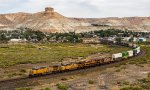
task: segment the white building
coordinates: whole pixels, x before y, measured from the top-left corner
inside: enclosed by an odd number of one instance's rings
[[[123,37],[124,42],[125,41],[128,41],[132,38],[130,37]]]
[[[23,43],[28,41],[25,39],[11,39],[7,42],[12,43]]]
[[[133,40],[133,42],[137,42],[138,40],[138,38],[134,37]]]
[[[138,41],[141,42],[145,42],[146,40],[146,38],[138,38]]]

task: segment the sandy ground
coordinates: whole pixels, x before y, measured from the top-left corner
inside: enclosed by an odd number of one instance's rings
[[[128,83],[132,83],[137,81],[137,79],[141,79],[147,77],[147,74],[150,73],[150,64],[145,64],[141,66],[133,65],[123,65],[119,67],[108,68],[108,69],[100,71],[94,71],[90,73],[84,75],[78,74],[80,75],[67,76],[65,77],[68,80],[61,80],[61,78],[65,78],[63,77],[57,78],[50,78],[51,81],[53,81],[53,82],[49,82],[49,80],[43,81],[41,80],[39,83],[41,84],[38,86],[33,87],[33,90],[38,90],[49,87],[50,88],[53,90],[58,90],[56,84],[60,83],[65,85],[68,86],[68,90],[118,90],[122,87],[126,85]],[[92,81],[92,83],[89,82]]]

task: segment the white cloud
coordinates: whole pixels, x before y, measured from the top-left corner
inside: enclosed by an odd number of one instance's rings
[[[58,12],[64,15],[64,16],[75,17],[113,17],[136,16],[150,16],[150,11],[149,13],[150,7],[150,0],[0,0],[0,13],[18,12],[22,11],[23,12],[37,12],[43,10],[45,7],[50,6],[55,8],[57,12]]]

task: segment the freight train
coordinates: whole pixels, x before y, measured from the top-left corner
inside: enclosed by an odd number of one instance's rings
[[[66,62],[68,61],[64,62],[53,62],[52,65],[51,65],[47,67],[41,67],[33,68],[30,70],[29,77],[37,76],[42,75],[50,74],[55,73],[69,71],[79,69],[85,68],[93,66],[105,64],[114,62],[123,60],[127,59],[131,57],[137,56],[140,53],[141,49],[140,51],[140,46],[138,46],[135,44],[134,44],[127,42],[119,42],[113,41],[102,39],[102,41],[101,39],[102,43],[112,44],[124,46],[129,47],[131,47],[131,50],[119,53],[111,54],[113,55],[109,58],[104,58],[104,57],[100,59],[93,59],[76,61],[68,62],[70,61]]]

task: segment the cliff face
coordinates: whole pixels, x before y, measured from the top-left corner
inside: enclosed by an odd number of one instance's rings
[[[116,18],[104,18],[90,19],[84,19],[84,21],[88,21],[90,23],[97,24],[103,26],[101,25],[106,25],[100,28],[111,28],[122,29],[126,29],[134,31],[150,31],[150,17],[130,17],[120,18],[114,17]]]
[[[137,17],[119,18],[81,18],[68,18],[63,16],[56,12],[55,12],[53,8],[48,7],[44,9],[46,10],[45,11],[31,14],[32,13],[21,13],[5,14],[1,14],[0,17],[0,30],[10,30],[15,29],[21,27],[26,27],[31,28],[34,30],[39,30],[44,32],[48,32],[52,33],[59,32],[61,33],[74,31],[78,32],[82,32],[98,30],[104,29],[102,30],[114,28],[115,29],[126,29],[134,31],[146,31],[146,30],[150,31],[150,17]]]

